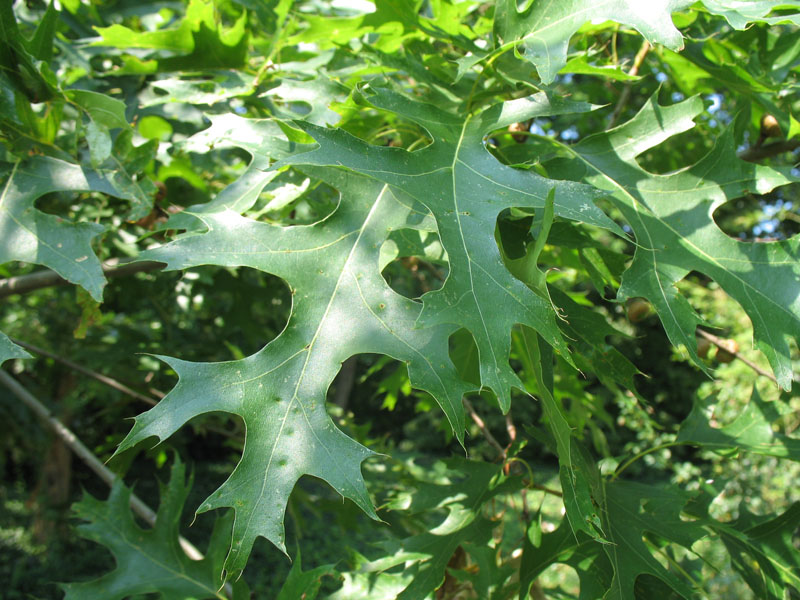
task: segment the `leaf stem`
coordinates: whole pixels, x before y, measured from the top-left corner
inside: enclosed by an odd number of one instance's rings
[[[629,459],[617,468],[610,481],[616,480],[622,472],[628,468],[632,463],[651,453],[664,449],[676,446],[689,444],[691,442],[676,441],[672,441],[655,446],[639,453]]]

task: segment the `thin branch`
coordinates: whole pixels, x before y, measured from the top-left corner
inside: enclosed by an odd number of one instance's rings
[[[727,352],[748,366],[760,375],[768,378],[778,386],[777,378],[772,374],[746,358],[737,351],[733,351],[724,344],[724,340],[699,328],[695,332],[699,335],[715,345],[719,348]]]
[[[24,294],[41,288],[68,285],[70,282],[64,279],[54,271],[46,269],[29,274],[8,278],[0,280],[0,299],[15,294]],[[104,275],[108,278],[128,275],[140,272],[148,272],[164,268],[164,263],[150,261],[132,262],[136,259],[110,259],[104,263],[102,267]]]
[[[563,497],[563,493],[561,491],[553,489],[543,485],[531,482],[527,485],[534,489],[553,495],[560,497]]]
[[[488,429],[480,416],[478,415],[473,406],[465,396],[463,402],[470,416],[489,443],[492,446],[497,450],[503,460],[505,461],[507,457],[506,451]]]
[[[26,342],[14,338],[10,338],[13,342],[32,352],[52,359],[63,364],[68,367],[100,382],[110,387],[134,398],[155,407],[157,402],[151,398],[133,390],[115,379],[99,373],[65,358]]]
[[[517,434],[517,430],[512,417],[510,409],[509,411],[505,416],[506,431],[507,431],[510,441],[509,446],[513,444],[516,440]]]
[[[632,86],[632,82],[627,82],[624,87],[613,112],[609,122],[608,129],[613,127],[621,115],[630,97]],[[628,72],[629,76],[636,76],[646,56],[651,48],[649,42],[645,40],[642,44],[634,59],[633,64]]]
[[[66,366],[100,382],[114,389],[152,406],[157,405],[157,400],[135,391],[120,381],[97,372],[32,344],[13,338],[9,338],[15,343],[27,349],[36,354],[46,356]],[[244,441],[237,433],[209,425],[204,425],[205,429],[236,441]],[[163,392],[151,387],[147,390],[159,400],[166,396]]]
[[[767,158],[773,157],[787,152],[791,152],[800,147],[800,138],[792,138],[794,139],[776,142],[765,145],[754,145],[739,153],[738,157],[743,160],[750,162],[755,162]]]
[[[5,371],[0,368],[0,381],[18,398],[27,406],[59,436],[70,449],[101,479],[110,487],[119,478],[99,460],[77,437],[74,433],[53,416],[49,410],[26,389]],[[151,526],[155,526],[156,518],[156,513],[132,492],[130,499],[130,506],[133,511]],[[188,557],[194,560],[201,560],[204,556],[192,543],[180,536],[180,544]]]

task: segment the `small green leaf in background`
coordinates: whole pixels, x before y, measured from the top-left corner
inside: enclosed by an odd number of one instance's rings
[[[521,46],[521,54],[535,65],[543,83],[550,84],[567,62],[567,49],[570,38],[585,22],[611,20],[635,27],[650,43],[660,43],[675,50],[683,48],[682,36],[672,23],[671,13],[691,5],[690,0],[668,0],[647,6],[622,0],[559,0],[528,2],[520,12],[517,0],[499,0],[496,8],[495,31],[501,43]]]
[[[191,477],[187,480],[184,466],[177,457],[171,469],[169,484],[161,485],[161,500],[154,529],[142,529],[135,521],[130,507],[131,491],[120,479],[115,481],[108,499],[104,502],[85,493],[82,501],[72,506],[76,516],[86,522],[77,527],[77,531],[83,536],[107,547],[113,553],[117,566],[115,570],[92,582],[61,584],[66,593],[65,600],[121,600],[135,594],[158,593],[165,599],[225,599],[226,595],[222,590],[222,562],[226,553],[227,534],[231,526],[231,518],[217,519],[205,559],[192,561],[185,553],[179,543],[181,517],[186,499],[191,487]],[[233,600],[249,598],[249,590],[239,585],[233,588]]]
[[[18,345],[13,343],[4,333],[0,332],[0,367],[6,360],[32,358],[30,354]]]
[[[337,574],[333,565],[323,565],[308,571],[302,571],[301,555],[298,551],[293,561],[292,567],[278,595],[276,600],[294,600],[298,599],[309,600],[314,600],[317,596],[322,578],[326,576],[331,576]]]
[[[62,218],[39,211],[34,206],[34,202],[43,195],[52,192],[96,191],[123,198],[132,199],[136,197],[117,186],[113,180],[115,174],[108,171],[97,171],[51,158],[37,157],[15,164],[0,193],[0,262],[18,260],[47,266],[64,278],[83,287],[98,301],[102,301],[102,290],[106,282],[100,263],[91,245],[91,241],[104,230],[103,226],[88,222],[70,223]]]
[[[137,31],[122,25],[95,28],[102,39],[94,44],[124,49],[143,49],[153,51],[154,58],[141,59],[133,54],[125,55],[123,66],[114,70],[114,74],[147,74],[179,70],[232,69],[244,66],[249,40],[245,26],[247,13],[243,11],[240,18],[229,28],[222,26],[215,11],[215,3],[210,0],[191,0],[186,10],[186,14],[177,27],[156,31]]]
[[[753,393],[744,410],[728,425],[719,428],[711,427],[702,404],[696,403],[687,419],[682,423],[676,438],[677,442],[697,444],[706,449],[722,451],[736,448],[749,452],[800,461],[800,439],[793,438],[773,430],[773,425],[780,417],[789,412],[789,407],[779,402],[765,402],[755,387]]]

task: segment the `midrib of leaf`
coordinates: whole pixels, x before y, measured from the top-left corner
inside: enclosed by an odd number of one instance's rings
[[[477,309],[487,340],[491,337],[484,317],[482,309],[475,294],[475,290],[473,274],[473,262],[468,250],[462,227],[461,218],[461,212],[459,207],[456,178],[455,173],[457,163],[463,163],[459,158],[459,156],[467,126],[471,118],[467,118],[463,123],[458,142],[456,144],[450,169],[453,194],[453,200],[455,212],[461,243],[467,260],[470,283],[470,291],[473,298],[473,302]],[[498,361],[491,344],[488,344],[492,357],[493,364],[497,365]]]
[[[291,400],[287,404],[287,408],[281,423],[280,428],[274,440],[262,481],[261,491],[259,497],[263,497],[275,452],[281,437],[290,410],[295,403],[301,409],[308,428],[313,434],[320,446],[331,456],[327,445],[323,443],[309,419],[303,403],[298,399],[298,392],[303,381],[317,339],[333,304],[344,277],[348,271],[351,259],[358,248],[362,236],[389,187],[385,184],[358,230],[358,234],[345,259],[330,298],[313,336],[308,345],[303,349],[307,351],[306,358],[297,380]],[[256,512],[252,510],[245,528],[245,534],[249,532],[250,526]],[[331,463],[337,465],[338,471],[338,462],[332,459]]]

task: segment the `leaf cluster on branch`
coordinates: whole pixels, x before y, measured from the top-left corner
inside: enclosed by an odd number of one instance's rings
[[[117,568],[91,582],[63,584],[68,598],[120,598],[152,592],[167,598],[246,598],[259,537],[295,560],[278,598],[521,598],[544,595],[553,571],[578,573],[559,593],[582,598],[631,599],[715,594],[707,573],[732,568],[758,599],[800,594],[796,488],[757,515],[743,502],[735,518],[721,518],[717,507],[732,476],[731,456],[799,461],[800,443],[793,434],[800,328],[800,253],[797,149],[800,2],[669,1],[648,5],[634,1],[410,0],[362,2],[188,0],[162,7],[68,1],[59,5],[18,2],[0,7],[1,275],[0,361],[35,380],[30,361],[38,346],[116,351],[143,382],[117,383],[111,359],[95,370],[45,350],[42,354],[153,405],[111,449],[112,464],[122,472],[158,445],[168,447],[185,426],[239,420],[245,442],[226,434],[237,460],[191,510],[218,514],[203,561],[191,561],[178,546],[184,505],[190,492],[183,463],[176,453],[153,528],[141,529],[129,511],[131,490],[117,479],[106,502],[88,495],[74,506],[78,533],[111,549]],[[348,559],[317,562],[300,532],[341,517],[359,525]],[[714,328],[739,334],[750,327],[755,348],[731,354],[745,369],[713,363],[697,345]],[[79,287],[80,324],[67,336],[52,306],[65,282]],[[696,375],[738,390],[733,411],[721,425],[717,397],[692,379]],[[758,224],[737,232],[734,208],[743,198],[760,206]],[[339,506],[332,517],[313,501],[333,490],[370,519]],[[701,304],[712,295],[740,316],[727,324]],[[158,402],[139,392],[154,376],[165,385],[178,381]],[[337,377],[345,363],[364,377]],[[642,309],[624,320],[625,301]],[[312,492],[311,478],[331,488]]]

